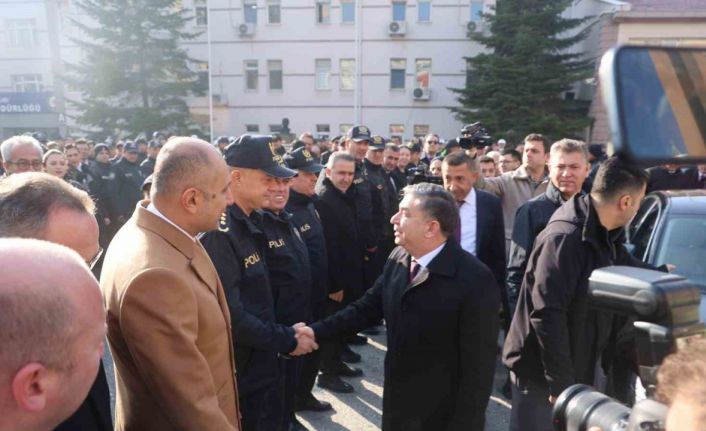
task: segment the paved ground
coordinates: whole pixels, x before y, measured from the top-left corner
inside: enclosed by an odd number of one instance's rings
[[[327,391],[315,386],[314,395],[319,399],[332,403],[335,411],[326,413],[304,412],[298,414],[299,420],[311,430],[330,431],[354,430],[358,431],[379,430],[381,422],[383,378],[383,362],[386,349],[385,343],[386,337],[384,331],[379,335],[373,336],[366,346],[353,346],[352,349],[362,355],[362,362],[354,365],[364,371],[364,377],[344,379],[355,387],[355,392],[350,394],[339,394]],[[486,416],[486,431],[505,431],[509,429],[510,406],[508,402],[498,391],[505,378],[501,372],[496,372],[495,387],[488,408]]]
[[[303,412],[299,415],[299,420],[311,430],[326,431],[336,431],[351,430],[360,431],[379,430],[381,425],[383,380],[383,361],[386,350],[384,327],[380,335],[372,336],[368,345],[351,347],[362,356],[362,362],[354,365],[363,369],[364,376],[357,378],[349,378],[345,379],[355,387],[355,392],[350,394],[337,394],[315,387],[314,395],[319,399],[332,403],[334,411],[325,413]],[[510,406],[508,402],[498,391],[505,378],[499,365],[496,372],[494,388],[486,415],[486,431],[506,431],[509,427]],[[114,407],[114,382],[112,366],[112,359],[107,348],[104,358],[107,376],[111,392],[112,403]]]

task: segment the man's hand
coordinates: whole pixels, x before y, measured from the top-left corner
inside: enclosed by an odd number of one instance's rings
[[[339,303],[342,302],[344,295],[344,291],[342,290],[339,291],[334,293],[329,294],[329,298],[334,301]]]
[[[292,327],[295,329],[295,337],[297,341],[297,348],[288,354],[292,356],[298,356],[310,353],[313,351],[318,349],[318,345],[315,341],[315,336],[313,330],[305,325],[304,323],[298,323]]]

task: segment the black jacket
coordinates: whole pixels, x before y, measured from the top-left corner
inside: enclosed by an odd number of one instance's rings
[[[96,162],[91,166],[88,179],[89,192],[96,202],[96,216],[100,219],[106,217],[110,218],[114,223],[120,213],[120,202],[119,198],[120,188],[120,180],[115,170],[114,166],[109,163],[100,163]]]
[[[528,262],[520,291],[516,310],[504,348],[503,361],[517,376],[548,387],[552,395],[556,396],[573,383],[593,384],[595,366],[600,355],[603,365],[613,362],[609,340],[616,328],[614,315],[590,308],[587,293],[589,276],[593,270],[612,265],[625,265],[652,268],[631,256],[624,247],[624,230],[620,228],[609,232],[601,225],[589,194],[573,197],[556,211],[545,228],[538,236]]]
[[[147,157],[140,163],[139,167],[143,177],[146,178],[153,173],[155,166],[156,159],[151,158]]]
[[[354,197],[356,190],[352,185],[345,194],[339,191],[327,177],[323,182],[319,194],[319,199],[315,202],[315,206],[320,216],[324,231],[328,261],[328,271],[329,293],[333,293],[344,290],[344,302],[350,302],[360,297],[364,289],[363,271],[365,252],[365,244],[360,234]]]
[[[511,312],[514,313],[520,288],[530,254],[537,236],[545,227],[554,213],[564,202],[560,191],[550,182],[545,193],[533,198],[519,207],[516,213],[513,228],[507,270],[507,276],[506,285]]]
[[[670,173],[667,169],[661,166],[648,168],[649,178],[646,191],[647,193],[660,190],[671,190],[694,189],[699,188],[698,175],[695,170],[679,168],[674,173]]]
[[[291,223],[291,215],[285,211],[275,214],[267,210],[263,210],[263,227],[267,242],[265,249],[265,259],[268,268],[274,303],[276,321],[290,326],[300,322],[308,322],[311,317],[311,273],[308,252],[300,233]]]
[[[278,367],[277,354],[290,352],[295,349],[297,344],[293,328],[275,323],[274,305],[265,256],[266,241],[262,228],[262,215],[258,212],[253,212],[248,218],[236,204],[232,204],[227,209],[220,222],[219,229],[206,233],[201,237],[201,241],[212,260],[222,283],[231,316],[238,382],[239,396],[244,397],[254,390],[262,388],[278,379]]]
[[[385,237],[389,237],[394,233],[387,226],[391,226],[390,219],[392,215],[391,211],[390,190],[391,184],[387,183],[389,181],[381,165],[376,165],[365,159],[363,163],[369,183],[372,207],[372,218],[374,235],[379,244]]]
[[[480,190],[475,190],[476,196],[476,249],[473,254],[490,269],[495,278],[498,288],[502,288],[504,284],[506,265],[504,231],[504,222],[501,202],[499,198],[487,192]]]
[[[290,196],[285,209],[292,214],[292,222],[298,230],[305,242],[309,256],[312,283],[311,292],[311,304],[313,310],[319,310],[326,300],[329,290],[328,258],[326,250],[326,243],[323,226],[320,218],[315,208],[314,202],[319,198],[315,195],[310,197],[290,190]]]
[[[114,169],[118,177],[119,187],[118,197],[119,213],[127,220],[135,210],[136,203],[143,199],[142,190],[142,184],[144,180],[138,164],[129,162],[126,158],[121,158],[114,164]]]
[[[67,419],[55,428],[54,431],[113,431],[113,424],[111,414],[111,403],[109,389],[102,359],[96,379],[88,393],[87,397],[77,410]]]
[[[437,430],[482,431],[487,403],[492,389],[499,322],[497,311],[500,303],[499,290],[490,271],[472,255],[462,250],[456,241],[448,241],[437,256],[410,282],[410,256],[401,246],[394,250],[387,261],[383,273],[363,297],[336,314],[311,325],[317,338],[325,339],[361,330],[384,318],[387,325],[387,352],[385,360],[385,373],[382,429],[406,431]]]

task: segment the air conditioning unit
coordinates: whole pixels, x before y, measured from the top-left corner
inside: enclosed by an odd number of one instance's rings
[[[466,33],[469,38],[477,34],[482,32],[482,25],[480,22],[472,21],[468,21],[466,25]]]
[[[418,87],[413,90],[413,96],[414,100],[429,100],[430,98],[430,90],[431,89],[427,88]]]
[[[402,21],[393,21],[389,23],[388,28],[389,35],[394,36],[404,36],[406,32],[406,22]]]
[[[243,23],[238,26],[237,30],[240,37],[246,37],[253,36],[255,32],[255,24],[253,23]]]

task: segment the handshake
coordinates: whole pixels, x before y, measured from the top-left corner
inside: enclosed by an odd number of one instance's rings
[[[295,337],[297,341],[297,346],[294,351],[289,352],[289,356],[298,356],[310,353],[319,347],[315,340],[315,336],[314,331],[303,323],[298,323],[293,326],[295,333]]]

